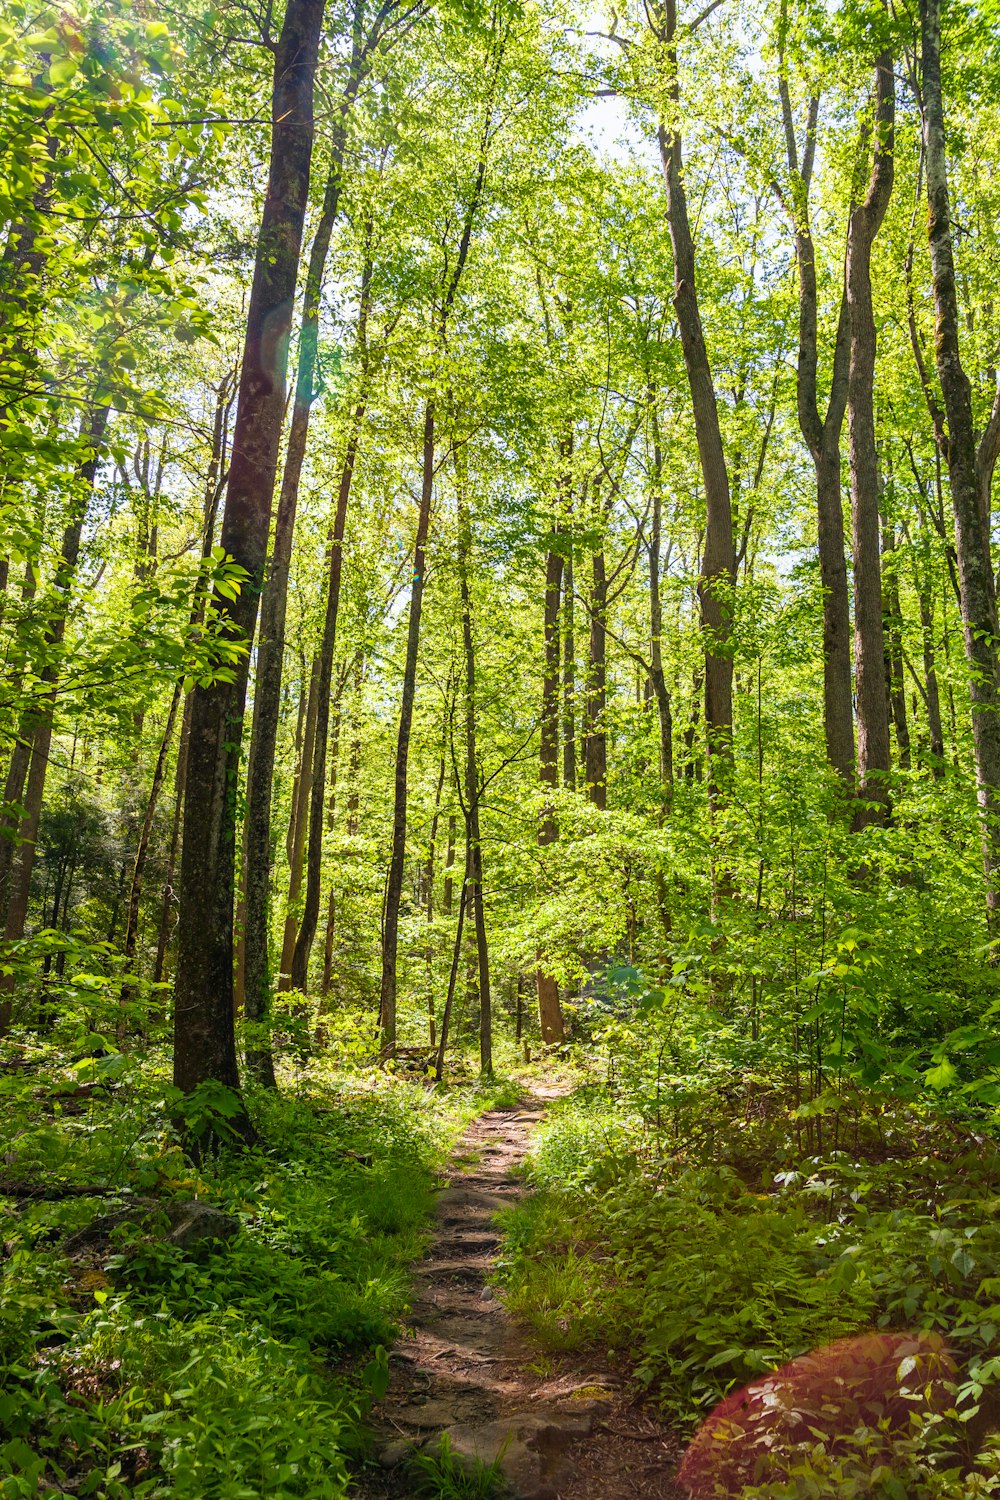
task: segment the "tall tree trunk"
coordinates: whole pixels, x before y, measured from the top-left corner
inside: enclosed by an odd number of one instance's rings
[[[471,526],[465,495],[464,477],[460,477],[457,485],[458,507],[458,560],[465,667],[465,785],[469,892],[475,928],[479,1002],[479,1030],[481,1071],[484,1076],[492,1075],[492,1019],[490,970],[483,884],[483,864],[480,822],[480,796],[476,736],[476,668],[469,584],[471,552]]]
[[[576,758],[577,754],[575,716],[576,685],[575,681],[574,574],[571,536],[563,575],[563,786],[569,789],[576,789]]]
[[[585,707],[585,775],[587,794],[591,803],[602,811],[606,808],[607,760],[606,711],[606,642],[607,590],[605,556],[603,549],[592,556],[588,677]]]
[[[154,986],[162,983],[171,931],[170,917],[175,897],[173,885],[180,842],[193,697],[189,692],[184,699],[174,785],[174,809],[168,856],[164,876],[153,979]],[[234,377],[227,372],[217,387],[210,458],[205,478],[201,560],[205,565],[213,549],[219,501],[226,476],[226,457],[229,421],[234,393]],[[203,617],[206,600],[205,592],[199,587],[195,618],[198,623]]]
[[[281,698],[287,594],[299,489],[307,445],[311,411],[315,399],[319,349],[319,315],[330,243],[342,193],[348,121],[360,84],[371,38],[363,39],[363,0],[355,0],[352,29],[353,45],[347,80],[338,108],[322,206],[312,244],[303,295],[295,395],[277,510],[273,547],[262,604],[255,688],[251,754],[249,758],[244,840],[246,848],[244,1004],[248,1021],[266,1023],[272,995],[268,954],[271,881],[271,797]],[[255,1071],[263,1069],[265,1083],[273,1082],[273,1067],[255,1051],[248,1053],[248,1064]],[[368,267],[364,273],[359,327],[366,320]]]
[[[656,703],[659,729],[659,759],[661,790],[664,810],[669,811],[673,801],[674,770],[673,765],[673,728],[671,703],[664,672],[662,654],[663,625],[661,588],[662,486],[663,456],[655,391],[650,387],[649,394],[651,432],[653,449],[653,465],[650,532],[647,550],[650,598],[650,681]]]
[[[210,1079],[238,1091],[239,1079],[235,1045],[233,977],[236,800],[249,663],[264,572],[285,399],[288,342],[308,191],[314,130],[313,95],[324,0],[289,0],[275,51],[269,179],[259,231],[242,364],[229,477],[221,534],[222,550],[246,571],[246,581],[235,601],[220,597],[214,602],[233,637],[247,648],[230,681],[194,689],[184,817],[177,977],[175,985],[174,1084],[187,1093]],[[246,1116],[236,1116],[235,1128],[250,1134]]]
[[[327,601],[319,646],[319,697],[315,736],[313,740],[312,789],[309,805],[309,853],[306,860],[306,901],[292,959],[292,989],[305,991],[309,985],[309,959],[319,917],[319,887],[322,881],[322,817],[327,779],[327,742],[330,725],[330,700],[333,681],[333,654],[337,641],[337,614],[340,608],[340,579],[343,573],[343,538],[348,520],[348,506],[364,421],[367,395],[364,386],[352,417],[342,468],[327,558]],[[367,302],[367,271],[361,296],[361,316],[358,322],[358,337],[363,363],[363,382],[367,379],[366,338]]]
[[[947,421],[947,461],[952,499],[966,654],[969,670],[978,799],[981,814],[988,922],[995,935],[1000,904],[1000,697],[997,679],[997,614],[991,560],[982,522],[981,495],[970,385],[961,361],[958,296],[954,263],[940,62],[941,0],[921,0],[923,142],[925,155],[929,220],[928,226],[935,311],[935,354]]]
[[[394,1055],[396,1043],[397,957],[399,914],[404,872],[408,783],[407,778],[409,745],[416,686],[416,674],[426,566],[426,550],[433,490],[435,444],[435,407],[433,399],[429,399],[425,410],[421,498],[418,514],[405,660],[396,753],[392,847],[386,890],[380,1001],[380,1023],[385,1054]]]
[[[799,278],[799,345],[797,363],[797,414],[801,434],[811,454],[816,475],[818,548],[823,604],[824,724],[827,758],[847,789],[854,787],[854,744],[849,597],[841,490],[840,440],[847,403],[851,350],[849,302],[845,283],[839,311],[825,416],[819,415],[817,263],[809,217],[809,191],[814,160],[819,96],[811,98],[805,140],[800,162],[787,83],[783,76],[778,80],[792,198],[781,198],[792,224]]]
[[[547,553],[544,610],[544,667],[541,716],[539,777],[541,784],[554,789],[558,784],[559,728],[560,633],[559,624],[561,582],[563,573],[563,560],[559,551],[551,550]],[[542,1042],[562,1042],[565,1032],[556,979],[539,967],[535,974]],[[557,840],[558,832],[554,810],[550,803],[543,811],[538,834],[538,844],[544,848]]]
[[[714,383],[701,320],[696,281],[696,257],[687,204],[680,132],[660,121],[658,140],[666,191],[668,224],[674,259],[674,304],[690,392],[706,505],[706,530],[698,588],[705,649],[705,710],[709,760],[709,803],[716,803],[732,759],[732,657],[729,650],[731,604],[728,596],[735,583],[735,554],[729,481]],[[659,18],[659,37],[664,47],[667,98],[676,105],[679,101],[676,47],[676,0],[667,0],[655,13]]]
[[[893,186],[895,98],[892,54],[885,50],[876,60],[873,164],[865,200],[852,210],[848,235],[846,279],[850,332],[850,357],[848,387],[848,415],[855,607],[855,666],[858,731],[858,791],[864,805],[855,814],[854,827],[885,819],[891,809],[887,781],[890,769],[888,707],[883,630],[879,519],[880,480],[874,416],[874,382],[877,339],[872,299],[871,249],[885,216]]]

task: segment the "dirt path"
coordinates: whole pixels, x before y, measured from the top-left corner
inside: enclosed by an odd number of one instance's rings
[[[376,1409],[376,1460],[358,1480],[358,1500],[410,1500],[415,1490],[406,1464],[415,1446],[436,1448],[445,1432],[453,1452],[491,1463],[499,1453],[510,1493],[519,1500],[668,1500],[681,1494],[670,1481],[680,1454],[674,1437],[622,1397],[621,1384],[599,1361],[553,1366],[509,1320],[488,1284],[500,1236],[493,1217],[525,1191],[510,1174],[526,1155],[530,1134],[556,1091],[539,1090],[515,1110],[493,1110],[472,1124],[457,1144],[438,1204],[435,1239],[427,1259],[418,1266],[410,1328],[390,1357],[390,1391]]]

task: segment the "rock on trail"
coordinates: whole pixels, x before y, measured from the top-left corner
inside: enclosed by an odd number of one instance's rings
[[[415,1450],[435,1451],[445,1437],[454,1456],[490,1464],[499,1459],[508,1495],[515,1500],[670,1500],[681,1493],[672,1483],[680,1448],[673,1436],[623,1400],[618,1379],[591,1364],[542,1377],[538,1371],[550,1365],[511,1322],[488,1283],[501,1237],[494,1216],[525,1192],[510,1173],[525,1157],[531,1132],[558,1091],[540,1089],[515,1109],[490,1111],[471,1125],[457,1144],[438,1203],[434,1241],[426,1259],[418,1265],[409,1330],[390,1355],[390,1387],[374,1412],[376,1460],[357,1479],[358,1500],[408,1500],[415,1493],[409,1461]]]

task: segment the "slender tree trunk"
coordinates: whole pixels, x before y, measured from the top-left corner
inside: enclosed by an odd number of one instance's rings
[[[271,980],[268,956],[271,882],[271,798],[281,701],[287,593],[299,489],[307,445],[311,411],[315,399],[319,349],[319,313],[331,237],[341,197],[348,116],[360,81],[361,40],[360,29],[362,5],[355,6],[353,51],[348,81],[335,126],[324,198],[311,249],[303,296],[295,396],[276,517],[272,555],[262,602],[244,838],[246,850],[245,982],[245,1009],[248,1020],[266,1024],[271,998]],[[265,1084],[273,1081],[273,1066],[255,1050],[247,1056],[252,1071],[263,1070]],[[359,331],[366,321],[368,268],[363,276]]]
[[[884,565],[882,569],[884,632],[884,677],[888,707],[895,730],[898,762],[901,769],[908,770],[911,764],[910,739],[907,717],[903,651],[902,619],[898,581],[894,556],[895,547],[894,528],[890,525],[884,525],[882,533],[882,544]]]
[[[443,1009],[435,1068],[435,1079],[439,1082],[443,1079],[445,1053],[450,1032],[450,1023],[462,947],[462,943],[468,887],[467,883],[468,869],[462,884],[460,894],[456,930],[448,985],[445,1002]]]
[[[924,696],[927,711],[932,773],[936,780],[944,775],[944,745],[934,633],[933,597],[930,576],[925,583],[919,576],[916,585],[921,627],[925,690]]]
[[[575,790],[576,782],[575,671],[574,572],[571,541],[563,572],[563,786]]]
[[[559,552],[550,550],[547,556],[544,613],[544,666],[541,719],[539,776],[541,784],[554,789],[558,784],[560,646],[559,613],[563,560]],[[542,1042],[562,1042],[565,1033],[557,982],[540,967],[535,974]],[[538,834],[538,844],[544,847],[556,841],[558,833],[554,810],[551,804],[543,811]]]
[[[437,837],[440,818],[442,796],[446,767],[446,743],[448,727],[447,716],[444,721],[442,744],[435,790],[435,796],[424,876],[423,902],[428,924],[434,919],[434,889]]]
[[[1000,697],[997,680],[997,612],[991,561],[982,523],[980,487],[970,385],[962,364],[959,337],[960,316],[954,262],[940,63],[941,0],[921,0],[923,131],[929,215],[929,237],[935,313],[935,354],[947,421],[947,460],[952,499],[966,654],[969,670],[978,799],[982,822],[988,921],[995,934],[1000,903]]]
[[[662,654],[663,627],[661,589],[662,481],[663,458],[655,391],[649,391],[651,429],[653,446],[653,477],[649,542],[647,551],[648,561],[650,598],[650,681],[656,703],[659,729],[659,762],[661,789],[664,810],[669,811],[673,801],[673,731],[671,703],[664,672]]]
[[[301,895],[305,858],[307,818],[314,765],[314,748],[320,689],[320,671],[318,658],[314,658],[311,669],[305,716],[303,722],[302,743],[290,814],[288,846],[289,870],[289,885],[277,989],[281,992],[296,988],[292,971],[293,956],[299,928],[298,905]]]
[[[399,914],[404,872],[408,783],[407,778],[410,735],[416,687],[416,674],[426,566],[426,550],[433,490],[435,443],[435,404],[430,398],[425,409],[421,500],[418,515],[409,616],[396,755],[392,848],[386,891],[380,1005],[380,1023],[385,1054],[394,1056],[396,1040],[397,957]]]
[[[153,985],[163,983],[167,952],[171,935],[170,919],[175,897],[173,884],[180,841],[190,729],[190,713],[191,699],[189,694],[184,700],[174,784],[174,807],[169,848],[164,876],[153,978]]]
[[[592,556],[589,653],[585,735],[585,776],[587,793],[591,803],[602,811],[606,808],[607,760],[606,713],[606,638],[607,592],[605,556],[602,550]]]
[[[479,1028],[481,1073],[485,1076],[492,1075],[492,1022],[490,968],[485,913],[479,801],[480,797],[476,739],[476,667],[469,585],[471,550],[471,525],[464,493],[464,484],[461,478],[457,486],[458,500],[459,574],[465,666],[465,788],[467,819],[468,880],[475,928],[480,1017]]]
[[[827,757],[847,790],[854,788],[854,745],[850,615],[841,490],[840,440],[847,403],[851,350],[849,301],[845,284],[839,312],[825,416],[820,416],[818,368],[818,302],[816,260],[809,215],[809,191],[814,160],[819,96],[811,98],[805,141],[800,161],[787,82],[780,77],[779,92],[792,197],[781,199],[792,222],[799,279],[799,345],[797,363],[797,414],[801,434],[810,452],[816,473],[818,550],[823,601],[824,723]]]
[[[174,1084],[187,1093],[209,1079],[238,1091],[233,995],[236,798],[249,663],[264,572],[285,399],[288,341],[308,192],[314,129],[313,93],[324,0],[289,0],[275,53],[269,178],[257,243],[221,539],[223,549],[248,575],[235,602],[219,597],[215,603],[234,636],[246,649],[232,680],[194,689],[184,817],[177,977],[175,987]],[[235,1118],[235,1127],[250,1134],[246,1116]]]
[[[308,966],[319,915],[321,884],[326,767],[334,656],[341,587],[344,539],[349,502],[366,407],[363,394],[354,412],[341,472],[337,504],[327,558],[326,607],[319,659],[320,669],[318,707],[313,750],[313,769],[309,819],[305,903],[292,961],[292,988],[306,992],[308,985]],[[363,329],[359,338],[364,341]]]
[[[452,811],[449,816],[447,844],[444,873],[442,904],[442,910],[445,915],[450,915],[452,911],[453,899],[453,873],[457,828],[457,815]]]
[[[426,563],[425,551],[429,529],[433,484],[435,443],[435,396],[429,395],[425,409],[422,485],[415,548],[395,772],[392,848],[386,887],[380,1002],[380,1023],[383,1039],[383,1055],[394,1056],[396,1047],[397,961],[399,913],[404,873],[407,800],[407,773],[409,742],[416,685],[416,674]],[[458,251],[444,286],[437,323],[437,356],[440,360],[447,348],[448,324],[468,256],[474,226],[484,190],[490,144],[492,139],[494,99],[508,33],[495,30],[491,42],[491,75],[477,157],[475,179],[466,210]]]
[[[127,976],[121,992],[121,1000],[123,1007],[129,1004],[134,995],[134,984],[131,976],[136,950],[143,879],[154,821],[164,780],[177,713],[181,698],[181,685],[179,681],[174,688],[158,753],[134,862],[128,899],[125,935],[123,947]],[[128,1025],[123,1017],[119,1027],[121,1041]]]
[[[858,731],[858,790],[863,803],[853,818],[856,829],[872,821],[884,821],[891,809],[887,781],[890,769],[888,707],[883,630],[879,522],[880,479],[874,416],[874,382],[877,339],[872,299],[871,249],[885,216],[893,186],[895,97],[892,54],[886,50],[876,60],[873,164],[865,200],[852,210],[848,235],[846,278],[851,343],[848,385],[848,415],[855,607],[855,666]]]
[[[735,583],[735,555],[730,490],[714,383],[701,320],[696,281],[696,260],[685,191],[681,135],[661,122],[657,133],[667,196],[667,216],[674,258],[674,304],[689,387],[706,502],[706,525],[701,574],[698,587],[705,649],[705,708],[709,758],[709,796],[715,804],[732,759],[732,657],[729,648],[731,605],[729,594]],[[676,0],[666,0],[661,11],[661,37],[664,46],[667,96],[675,105],[679,100],[676,51]]]

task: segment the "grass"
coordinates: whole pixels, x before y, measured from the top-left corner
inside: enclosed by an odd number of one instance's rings
[[[451,1447],[448,1437],[444,1434],[435,1448],[429,1451],[415,1452],[408,1463],[415,1488],[415,1494],[426,1500],[499,1500],[506,1492],[502,1470],[502,1454],[489,1465],[457,1455]]]

